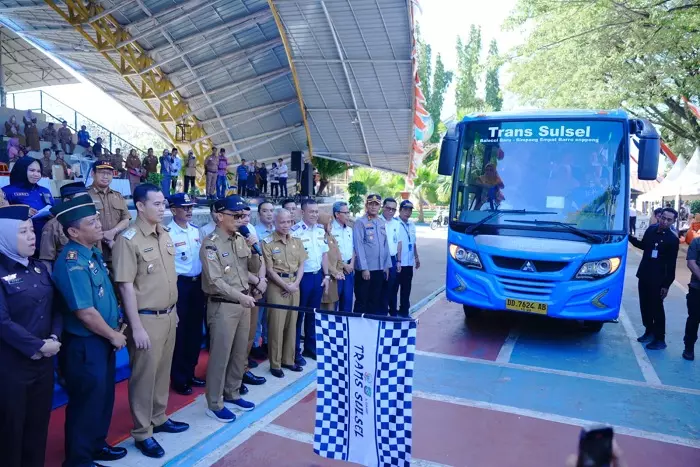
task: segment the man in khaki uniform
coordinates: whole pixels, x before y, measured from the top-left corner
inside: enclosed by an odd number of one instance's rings
[[[196,158],[192,150],[188,151],[188,156],[185,165],[184,189],[184,193],[188,193],[196,188]]]
[[[116,236],[128,227],[131,220],[131,216],[127,207],[126,202],[120,193],[110,188],[113,177],[114,169],[110,162],[106,160],[98,160],[93,164],[92,171],[93,182],[88,191],[100,215],[100,219],[104,235],[102,242],[101,248],[105,262],[110,264],[112,259],[112,250]]]
[[[147,179],[149,174],[158,172],[158,158],[154,155],[153,148],[148,148],[147,153],[143,160],[143,168],[146,172],[145,177]]]
[[[214,202],[214,215],[217,226],[213,233],[204,239],[200,251],[203,277],[202,287],[208,298],[207,315],[210,337],[210,353],[206,380],[207,415],[223,423],[233,422],[236,417],[225,405],[247,411],[254,409],[255,404],[240,398],[240,390],[247,360],[247,347],[250,322],[250,310],[254,305],[254,299],[251,295],[251,286],[264,294],[267,282],[249,271],[250,248],[238,230],[244,223],[246,203],[238,196],[231,196]]]
[[[293,237],[289,234],[292,223],[292,215],[288,210],[279,208],[275,212],[275,231],[263,240],[263,252],[270,282],[266,300],[271,304],[277,304],[291,306],[299,306],[300,298],[300,285],[304,272],[304,262],[307,257],[302,241],[298,238]],[[295,364],[296,330],[296,323],[298,312],[294,311],[271,308],[267,312],[268,324],[268,343],[271,374],[281,379],[284,375],[281,367],[297,372],[302,371],[302,366]]]
[[[53,262],[57,259],[58,255],[69,240],[64,231],[62,226],[55,216],[47,222],[42,230],[41,243],[39,246],[39,259],[45,263],[50,273],[52,270]],[[86,193],[87,189],[83,182],[73,182],[61,186],[60,191],[62,202],[68,201],[77,195]]]
[[[216,182],[218,170],[218,162],[219,158],[217,152],[217,148],[213,146],[212,153],[205,160],[206,191],[207,199],[216,199]]]
[[[119,235],[113,249],[113,263],[114,281],[118,284],[129,325],[127,332],[131,371],[129,382],[129,399],[134,428],[131,433],[139,450],[148,457],[158,458],[164,456],[164,450],[153,437],[153,433],[178,433],[189,429],[188,424],[168,419],[165,412],[167,406],[171,367],[176,335],[177,315],[175,308],[178,296],[176,271],[174,257],[175,249],[167,228],[161,225],[165,209],[165,199],[160,189],[153,184],[141,184],[134,190],[134,200],[138,215],[134,225]]]
[[[111,157],[111,164],[114,168],[119,174],[118,178],[122,179],[126,178],[126,171],[124,168],[124,160],[121,154],[121,149],[117,148],[114,153]]]

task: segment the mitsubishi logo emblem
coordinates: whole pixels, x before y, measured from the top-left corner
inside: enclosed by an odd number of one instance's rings
[[[530,261],[526,261],[522,267],[521,266],[521,271],[528,272],[537,272],[535,267],[533,263]]]

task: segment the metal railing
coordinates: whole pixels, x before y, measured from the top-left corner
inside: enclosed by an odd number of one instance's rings
[[[46,121],[57,123],[57,130],[64,119],[72,131],[76,134],[83,124],[90,135],[90,142],[94,144],[97,137],[102,137],[102,145],[112,153],[119,147],[122,151],[122,155],[125,159],[131,149],[135,149],[141,158],[146,155],[147,151],[133,144],[81,113],[42,90],[22,91],[8,94],[6,99],[8,108],[27,110],[40,113],[46,116]]]

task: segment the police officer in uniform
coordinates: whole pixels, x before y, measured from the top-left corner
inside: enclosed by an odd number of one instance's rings
[[[111,248],[117,235],[123,231],[128,227],[131,220],[131,216],[121,193],[111,189],[110,185],[113,179],[114,169],[109,161],[105,160],[98,160],[93,164],[92,171],[93,182],[89,188],[88,193],[93,200],[99,213],[104,235],[102,242],[102,250],[105,261],[109,264],[111,263],[112,253]]]
[[[134,426],[131,433],[136,442],[136,446],[145,456],[157,458],[164,456],[164,450],[153,437],[153,433],[178,433],[189,429],[188,424],[171,420],[166,417],[170,373],[175,342],[177,321],[176,304],[178,298],[177,277],[174,258],[175,250],[168,228],[161,225],[165,209],[165,199],[160,189],[153,184],[140,184],[134,191],[134,201],[138,214],[135,224],[118,236],[113,249],[113,261],[114,281],[118,284],[129,326],[127,332],[131,371],[129,382],[129,400]]]
[[[195,203],[187,193],[176,193],[169,198],[169,206],[174,218],[168,226],[174,244],[178,294],[177,311],[179,317],[171,373],[171,386],[175,392],[184,395],[192,394],[192,387],[204,387],[205,381],[195,377],[194,373],[203,340],[203,326],[206,303],[201,283],[201,273],[202,267],[199,255],[201,240],[198,228],[191,223]]]
[[[55,216],[47,222],[42,231],[42,241],[40,246],[39,259],[45,262],[50,272],[54,261],[58,255],[69,240],[65,234],[61,225]],[[87,189],[83,182],[73,182],[61,186],[60,191],[61,197],[63,202],[67,202],[77,195],[86,193]]]
[[[395,199],[386,197],[383,201],[381,217],[385,224],[388,245],[391,258],[391,265],[388,278],[384,283],[382,293],[382,309],[391,316],[396,316],[397,312],[397,299],[399,283],[397,271],[397,257],[399,238],[400,221],[395,216],[397,209],[397,203]]]
[[[43,467],[49,420],[52,403],[54,378],[52,358],[62,346],[57,337],[61,334],[61,315],[53,306],[54,289],[50,276],[43,264],[33,259],[36,239],[29,214],[29,206],[22,205],[0,207],[0,382],[0,464],[4,467]]]
[[[251,285],[264,294],[267,282],[249,271],[250,248],[238,230],[247,217],[244,212],[247,205],[239,196],[231,196],[216,201],[214,205],[214,216],[217,226],[213,233],[204,239],[200,253],[203,269],[202,286],[208,297],[207,310],[207,322],[210,334],[210,355],[208,364],[206,385],[207,415],[223,423],[233,422],[236,418],[228,407],[246,411],[253,410],[256,405],[239,397],[247,359],[247,350],[250,321],[250,310],[254,305],[254,299],[251,295]]]
[[[355,221],[353,228],[353,234],[356,254],[355,269],[360,277],[356,277],[355,284],[355,313],[386,314],[386,309],[382,309],[382,298],[381,294],[384,281],[388,279],[389,269],[392,263],[387,238],[385,223],[378,215],[381,198],[378,194],[369,194],[366,200],[366,214]]]
[[[300,307],[320,308],[324,288],[329,286],[330,280],[327,254],[328,246],[325,237],[325,230],[323,226],[317,223],[319,211],[316,201],[312,199],[304,199],[301,206],[302,220],[291,228],[292,235],[302,241],[307,257],[304,264],[304,273],[300,286]],[[316,360],[315,319],[313,313],[298,312],[296,327],[296,355],[295,362],[303,367],[306,363],[304,356]],[[301,351],[301,329],[304,325],[304,352]]]
[[[70,239],[55,263],[53,278],[62,298],[64,316],[63,351],[58,355],[69,398],[65,424],[65,467],[93,465],[94,461],[114,461],[122,458],[128,453],[125,448],[108,446],[106,439],[111,421],[115,394],[115,376],[116,368],[115,351],[126,346],[126,337],[118,328],[118,308],[116,296],[100,251],[93,246],[102,239],[102,226],[95,205],[89,195],[80,195],[51,209]]]
[[[277,209],[274,214],[275,224],[275,231],[263,240],[263,250],[268,276],[270,280],[267,295],[268,303],[292,306],[299,306],[300,300],[300,286],[304,273],[304,263],[307,257],[303,243],[299,238],[294,237],[289,234],[292,223],[292,215],[285,209]],[[267,315],[268,323],[268,345],[271,374],[277,378],[285,377],[282,368],[297,372],[302,371],[302,367],[295,362],[296,350],[296,322],[298,312],[289,310],[270,308]]]

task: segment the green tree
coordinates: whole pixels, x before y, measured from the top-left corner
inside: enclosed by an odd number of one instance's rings
[[[435,129],[429,141],[434,143],[440,141],[440,132],[439,125],[441,121],[441,115],[444,102],[444,96],[453,78],[453,72],[446,70],[440,54],[438,53],[435,60],[435,69],[433,73],[432,68],[432,53],[431,46],[424,42],[420,34],[420,29],[417,25],[416,32],[417,56],[417,68],[419,77],[421,82],[420,87],[426,100],[425,107],[432,119],[435,126]]]
[[[348,202],[350,212],[355,216],[361,211],[364,205],[364,195],[366,195],[368,191],[366,186],[363,182],[359,181],[353,181],[348,184],[348,192],[350,195]]]
[[[456,94],[456,106],[458,111],[458,115],[472,112],[483,108],[483,100],[477,97],[477,91],[478,79],[480,71],[480,56],[482,47],[481,40],[481,30],[479,26],[471,25],[469,35],[466,43],[463,43],[460,36],[457,40],[457,62],[458,60]]]
[[[485,103],[488,108],[493,111],[501,111],[503,102],[499,81],[499,71],[500,67],[499,60],[498,47],[495,39],[490,42],[487,60],[487,67],[485,83]]]
[[[674,150],[688,156],[688,148],[700,145],[700,124],[680,99],[684,96],[697,103],[700,95],[700,3],[696,1],[656,0],[584,1],[536,0],[520,0],[505,26],[530,32],[527,41],[513,52],[510,88],[527,103],[545,107],[576,108],[610,108],[621,107],[662,127],[663,134]]]
[[[335,176],[345,173],[348,168],[348,163],[336,161],[319,157],[315,157],[313,161],[313,166],[318,170],[320,178],[320,182],[318,191],[315,195],[320,196],[328,185],[330,179]]]

